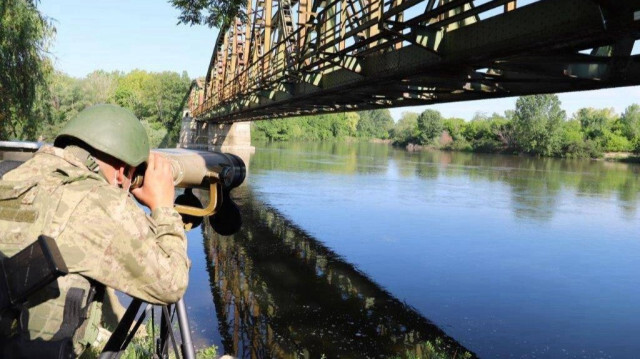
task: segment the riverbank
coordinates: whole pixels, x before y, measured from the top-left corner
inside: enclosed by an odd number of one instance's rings
[[[627,152],[609,152],[603,154],[603,160],[608,161],[616,162],[631,163],[640,163],[640,155],[635,153]]]
[[[537,157],[560,158],[577,158],[570,156],[543,156],[507,150],[499,151],[475,151],[471,149],[462,150],[458,150],[448,147],[441,147],[434,145],[422,145],[410,143],[404,146],[397,145],[388,140],[378,140],[380,141],[371,140],[370,143],[386,143],[391,145],[396,148],[404,148],[408,152],[439,151],[473,153],[483,153],[507,155]],[[586,158],[594,160],[600,160],[613,162],[630,163],[640,163],[640,154],[629,152],[606,152],[598,157],[577,157],[580,158]]]

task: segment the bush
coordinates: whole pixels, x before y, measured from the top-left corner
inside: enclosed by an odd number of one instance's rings
[[[632,144],[630,140],[620,134],[609,131],[606,131],[604,135],[604,141],[603,139],[604,146],[604,150],[611,152],[626,152],[631,151],[634,149]]]

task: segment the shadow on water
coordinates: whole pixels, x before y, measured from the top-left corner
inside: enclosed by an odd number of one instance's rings
[[[412,308],[394,297],[358,270],[271,208],[256,199],[247,185],[235,190],[234,195],[241,209],[244,223],[242,229],[233,236],[219,236],[208,226],[203,226],[204,247],[224,351],[240,358],[319,358],[323,355],[329,358],[396,357],[430,357],[437,353],[443,358],[471,358],[476,356]]]

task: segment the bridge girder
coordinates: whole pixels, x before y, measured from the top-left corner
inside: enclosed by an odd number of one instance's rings
[[[230,122],[389,107],[419,105],[544,93],[577,91],[640,84],[640,56],[631,55],[635,40],[640,38],[640,0],[538,0],[520,8],[511,0],[310,0],[248,0],[244,22],[237,18],[228,28],[220,30],[204,84],[192,87],[192,113],[196,119],[211,122]]]

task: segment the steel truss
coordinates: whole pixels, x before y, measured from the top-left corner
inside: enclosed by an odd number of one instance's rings
[[[190,100],[191,112],[197,120],[212,122],[230,122],[390,107],[418,105],[543,93],[565,92],[640,84],[640,57],[632,54],[634,43],[640,36],[640,0],[539,0],[520,7],[512,0],[248,0],[244,20],[237,19],[220,31],[204,83],[193,82]]]

